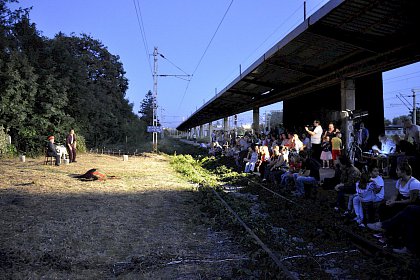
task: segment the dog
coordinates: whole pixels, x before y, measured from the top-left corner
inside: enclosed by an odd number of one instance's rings
[[[68,153],[66,147],[63,145],[57,145],[56,148],[57,154],[61,156],[60,157],[61,159],[65,159],[68,158]]]

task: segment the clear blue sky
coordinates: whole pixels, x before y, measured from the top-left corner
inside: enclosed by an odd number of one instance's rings
[[[186,81],[175,77],[161,77],[158,81],[158,102],[163,126],[175,127],[197,109],[215,95],[215,90],[220,91],[238,75],[240,63],[244,70],[303,20],[303,0],[233,0],[214,0],[210,1],[192,0],[122,0],[118,1],[86,0],[56,1],[50,0],[27,0],[20,3],[22,7],[32,6],[31,19],[44,36],[51,38],[60,31],[68,35],[86,33],[99,40],[114,54],[120,56],[129,82],[129,89],[126,96],[137,112],[141,101],[149,90],[153,90],[153,80],[150,66],[154,67],[152,55],[154,46],[169,60],[158,58],[158,74],[184,74],[174,64],[188,74],[194,74],[188,86]],[[407,67],[384,73],[384,99],[385,117],[389,119],[404,114],[409,111],[395,95],[401,93],[411,102],[409,96],[412,88],[420,89],[420,62]],[[328,2],[327,0],[307,0],[308,16]],[[143,23],[148,49],[145,49],[139,26],[134,2],[140,7],[141,15],[140,19]],[[199,62],[225,13],[226,15],[206,53],[200,63]],[[270,109],[282,109],[281,103],[260,109],[261,116]],[[239,115],[239,123],[250,122],[250,113]],[[226,12],[231,3],[230,9]]]

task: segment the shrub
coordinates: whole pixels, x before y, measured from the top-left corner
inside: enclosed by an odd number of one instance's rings
[[[3,126],[0,126],[0,156],[4,157],[5,156],[13,156],[17,154],[17,152],[16,148],[12,145],[10,143],[10,137],[5,130]]]

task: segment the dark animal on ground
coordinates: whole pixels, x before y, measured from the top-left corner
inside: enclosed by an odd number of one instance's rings
[[[108,177],[105,173],[100,171],[97,169],[91,169],[84,173],[85,174],[75,176],[75,178],[77,178],[83,181],[93,181],[98,180],[103,181],[108,179],[109,178],[113,178],[116,176],[112,176]]]

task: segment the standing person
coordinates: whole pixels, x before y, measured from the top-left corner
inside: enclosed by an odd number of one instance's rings
[[[336,129],[333,123],[329,123],[328,128],[328,130],[326,130],[323,136],[323,137],[328,136],[330,140],[331,143],[332,138],[334,138],[339,131],[340,130]]]
[[[69,157],[69,163],[76,162],[76,136],[74,132],[74,129],[70,129],[69,133],[66,138],[66,147],[68,151]]]
[[[413,144],[414,144],[417,150],[418,151],[419,151],[420,143],[420,128],[418,125],[414,125],[410,119],[406,119],[405,121],[404,119],[404,130],[405,136],[404,140],[408,141]]]
[[[54,136],[50,136],[46,139],[48,139],[47,148],[47,155],[51,157],[55,157],[56,160],[55,163],[56,166],[60,166],[60,155],[57,153],[56,146],[54,143],[55,139]]]
[[[337,163],[337,159],[341,154],[341,149],[342,145],[341,134],[342,133],[338,132],[335,137],[331,139],[332,153],[333,166]]]
[[[368,150],[368,146],[367,144],[369,137],[369,132],[367,128],[365,128],[365,126],[363,122],[362,123],[361,121],[359,130],[357,132],[357,142],[358,144],[361,148],[363,152],[366,152]]]
[[[308,127],[305,127],[306,132],[310,134],[311,136],[312,156],[314,158],[320,161],[321,149],[321,141],[323,130],[320,124],[320,120],[315,120],[313,124],[314,124],[314,130],[310,131]]]
[[[329,163],[332,158],[331,146],[329,137],[327,136],[325,136],[321,145],[322,149],[321,155],[320,158],[322,161],[322,168],[328,168],[330,167]]]

